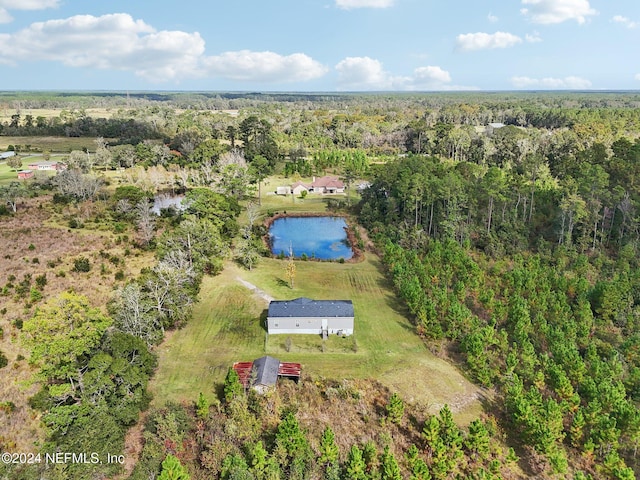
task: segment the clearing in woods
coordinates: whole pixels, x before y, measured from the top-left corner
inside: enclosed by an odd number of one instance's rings
[[[454,366],[432,354],[414,331],[402,304],[396,297],[390,284],[383,274],[383,268],[378,257],[368,252],[361,263],[351,263],[296,261],[295,289],[290,289],[285,277],[283,260],[261,259],[260,264],[251,271],[244,270],[229,262],[220,276],[204,278],[199,302],[195,307],[193,318],[184,328],[169,335],[159,349],[159,368],[152,380],[151,388],[156,406],[171,401],[195,401],[200,391],[213,398],[216,385],[222,382],[229,367],[236,361],[252,360],[267,353],[285,361],[301,362],[303,366],[303,374],[331,378],[375,378],[409,401],[426,405],[435,413],[446,403],[450,405],[460,423],[466,423],[480,414],[482,391],[467,380]],[[264,324],[268,304],[265,294],[277,299],[291,299],[303,296],[316,299],[352,299],[355,310],[355,336],[346,338],[331,336],[323,346],[320,335],[266,335]]]

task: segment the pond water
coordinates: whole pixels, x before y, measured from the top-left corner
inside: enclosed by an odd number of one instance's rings
[[[276,255],[284,253],[287,257],[291,246],[295,258],[299,258],[304,254],[310,258],[316,258],[324,260],[337,260],[341,258],[349,259],[353,256],[353,252],[348,242],[345,228],[347,227],[345,220],[341,217],[321,216],[323,217],[285,217],[276,219],[272,224],[269,231],[271,248],[272,253]]]
[[[152,210],[156,215],[161,215],[161,209],[166,209],[172,207],[178,211],[185,210],[186,207],[183,205],[184,195],[175,195],[167,194],[161,193],[163,194],[157,194],[154,198],[154,202]]]

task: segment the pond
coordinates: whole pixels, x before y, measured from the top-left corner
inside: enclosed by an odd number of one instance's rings
[[[172,207],[179,211],[185,210],[186,206],[182,203],[185,197],[184,195],[174,195],[163,193],[157,194],[154,198],[154,202],[152,210],[156,215],[160,215],[162,209],[166,209]]]
[[[318,217],[284,217],[276,219],[271,225],[269,232],[270,238],[271,251],[276,255],[283,253],[288,256],[290,247],[292,248],[294,257],[299,258],[305,255],[309,258],[315,258],[325,260],[337,260],[341,258],[347,260],[353,257],[353,252],[348,242],[346,230],[347,225],[343,217],[320,216]]]

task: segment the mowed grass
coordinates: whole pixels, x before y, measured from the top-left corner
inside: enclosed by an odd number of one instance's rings
[[[327,204],[330,199],[347,201],[347,194],[333,194],[329,195],[315,194],[308,194],[306,198],[302,198],[298,195],[275,195],[278,186],[291,186],[296,180],[278,175],[267,178],[262,184],[261,189],[261,207],[262,211],[271,212],[286,212],[290,213],[301,212],[326,212],[327,208]],[[350,194],[351,203],[356,203],[359,199],[359,195],[355,192],[355,188],[352,184],[352,191]],[[311,178],[303,178],[302,181],[306,182],[310,182]],[[338,178],[339,175],[332,175]],[[256,202],[257,200],[257,191],[256,193]]]
[[[221,275],[204,281],[199,303],[189,324],[169,337],[159,349],[159,367],[151,386],[157,406],[169,401],[194,401],[200,392],[211,395],[223,380],[227,370],[235,361],[249,361],[265,354],[273,355],[282,360],[302,363],[304,375],[321,376],[329,378],[365,378],[377,379],[407,400],[425,405],[435,412],[446,403],[451,405],[460,422],[467,423],[481,412],[479,389],[469,382],[455,367],[430,353],[406,317],[406,311],[384,276],[380,260],[374,255],[368,253],[361,263],[296,262],[295,289],[290,289],[285,278],[283,261],[275,259],[261,259],[259,266],[250,272],[229,263]],[[289,344],[286,335],[267,335],[263,326],[268,304],[265,299],[241,285],[239,278],[249,282],[276,299],[291,299],[303,296],[318,299],[352,299],[355,311],[355,336],[349,338],[331,337],[323,348],[320,336],[308,335],[291,335]]]
[[[9,145],[20,146],[21,155],[28,155],[29,153],[25,151],[28,144],[31,150],[46,151],[62,153],[68,153],[74,150],[81,150],[86,147],[92,152],[96,150],[95,137],[65,137],[43,136],[0,136],[0,151],[6,151]],[[105,140],[109,142],[110,138]]]

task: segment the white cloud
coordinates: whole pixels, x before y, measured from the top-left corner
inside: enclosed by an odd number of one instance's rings
[[[491,23],[495,23],[499,21],[499,18],[491,13],[490,12],[487,16],[487,18]]]
[[[0,0],[0,7],[5,8],[9,10],[38,10],[57,7],[60,4],[60,0]]]
[[[636,78],[634,79],[640,81],[640,73],[636,74],[634,78]]]
[[[383,90],[390,89],[393,82],[393,78],[388,72],[384,71],[382,63],[369,57],[347,57],[338,63],[335,68],[338,72],[338,82],[341,90]]]
[[[580,24],[585,23],[588,17],[599,13],[589,5],[589,0],[522,0],[522,5],[528,5],[531,7],[521,9],[522,13],[530,17],[532,22],[543,24],[555,24],[570,20],[575,20]]]
[[[198,33],[189,33],[178,31],[155,31],[151,26],[140,20],[135,20],[127,14],[111,14],[98,17],[87,15],[79,15],[65,19],[34,23],[28,27],[16,33],[0,35],[0,59],[7,63],[16,63],[20,61],[55,61],[68,66],[133,71],[138,75],[156,81],[166,81],[194,75],[198,68],[198,59],[204,52],[204,42]]]
[[[517,88],[565,90],[565,89],[576,90],[586,89],[590,88],[592,84],[589,80],[575,76],[570,76],[562,78],[557,78],[547,77],[540,79],[532,78],[524,76],[516,76],[511,78],[512,85]]]
[[[475,33],[461,34],[456,37],[456,47],[463,51],[470,51],[511,47],[522,42],[521,38],[510,33],[504,32],[498,32],[491,34],[480,32]]]
[[[631,29],[635,28],[640,25],[639,24],[638,22],[635,22],[626,17],[619,15],[617,15],[612,18],[613,23],[614,22],[619,23]]]
[[[254,52],[246,50],[232,52],[226,52],[219,55],[206,58],[203,63],[208,74],[241,81],[272,82],[280,82],[284,81],[291,82],[311,80],[319,77],[327,73],[327,68],[307,55],[301,53],[297,53],[286,56],[267,51],[263,52]]]
[[[270,52],[229,52],[207,57],[205,53],[205,43],[200,34],[180,31],[158,31],[141,20],[134,20],[129,14],[111,14],[102,16],[80,15],[64,19],[35,23],[24,29],[12,34],[0,34],[0,63],[11,64],[28,61],[47,61],[58,62],[68,66],[112,70],[130,71],[153,82],[166,82],[209,75],[239,80],[285,82],[308,80],[323,75],[327,69],[309,57],[301,53],[285,56]]]
[[[0,8],[0,24],[4,24],[9,23],[13,21],[13,18],[6,9]]]
[[[450,73],[438,66],[424,66],[415,69],[411,76],[395,76],[385,70],[381,62],[369,57],[348,57],[337,64],[335,68],[338,72],[338,89],[358,91],[367,90],[401,90],[405,91],[428,90],[471,90],[475,87],[463,87],[451,84],[452,79]]]
[[[49,8],[54,8],[59,6],[60,0],[0,0],[0,24],[9,23],[13,21],[13,18],[9,12],[9,10],[39,10]]]
[[[360,8],[387,8],[393,6],[395,0],[336,0],[336,7],[346,10]]]
[[[542,42],[542,38],[538,32],[534,32],[531,34],[526,34],[525,37],[526,42],[531,43],[537,43]]]

